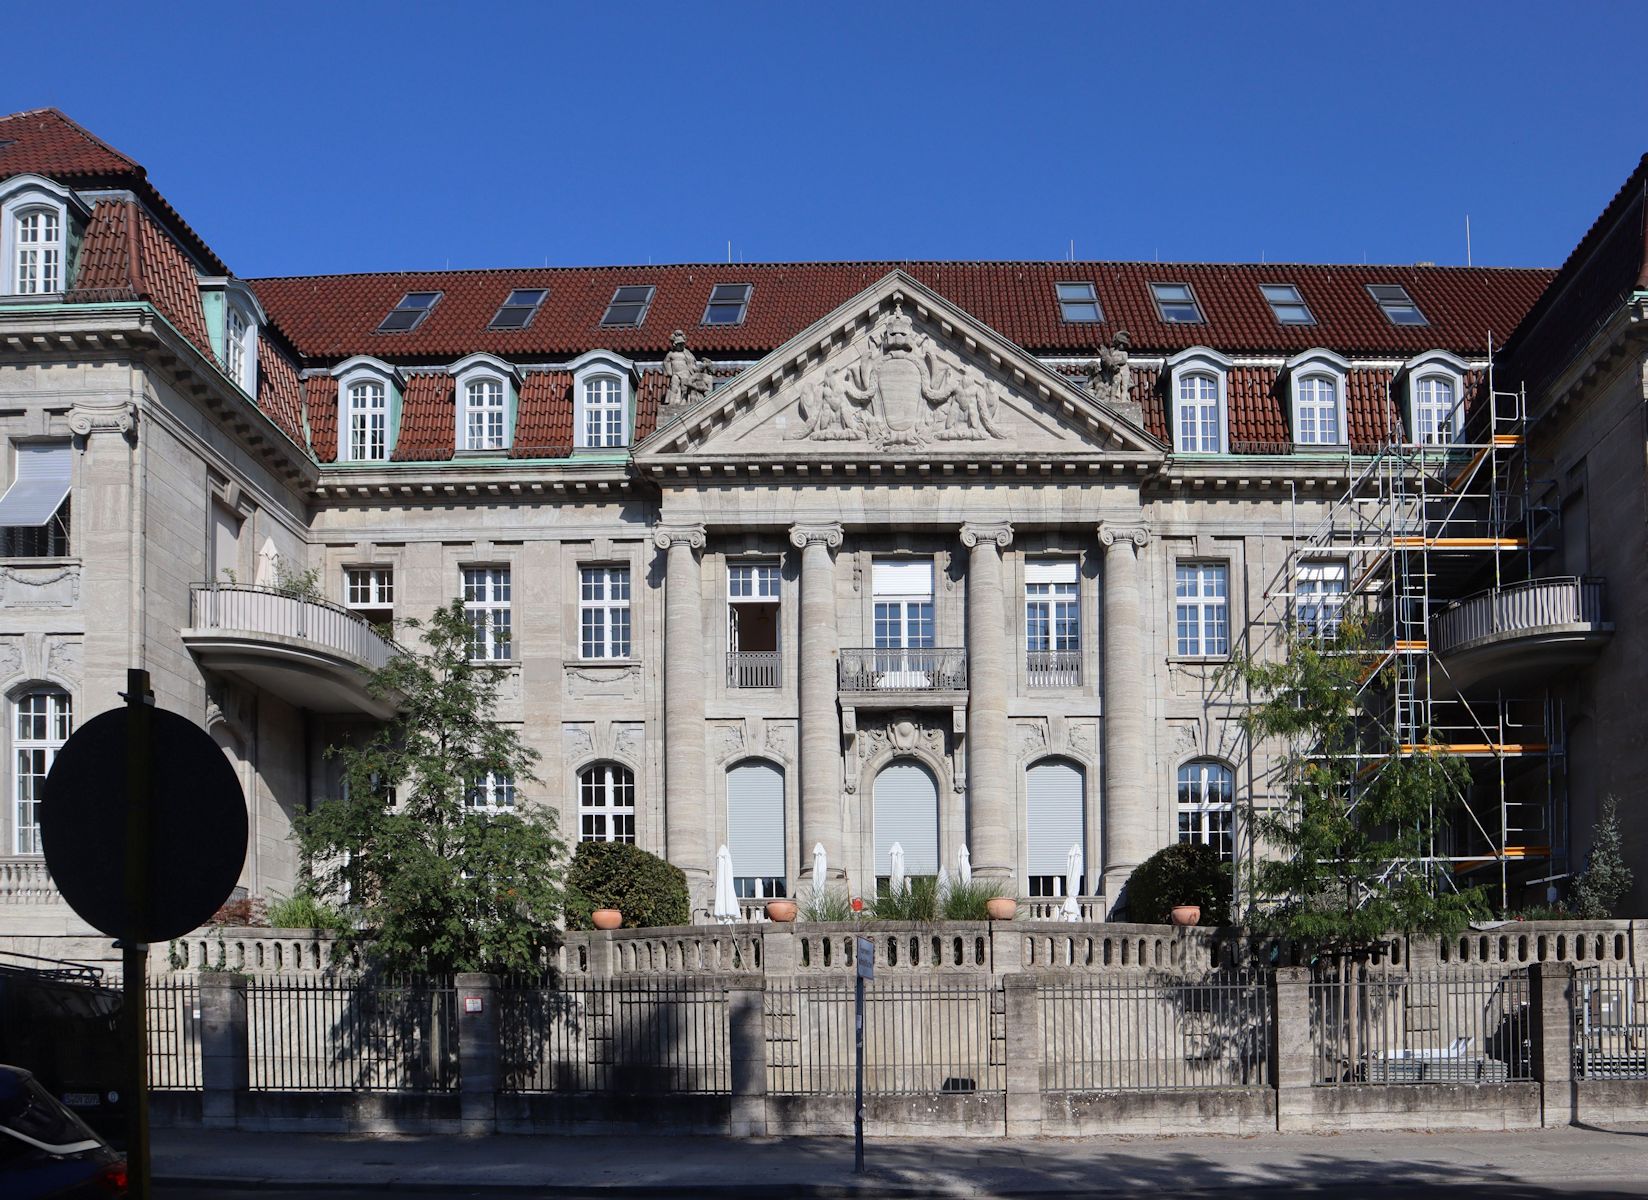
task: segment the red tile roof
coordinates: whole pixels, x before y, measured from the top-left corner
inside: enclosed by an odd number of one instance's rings
[[[1135,353],[1169,353],[1194,345],[1209,345],[1227,353],[1291,353],[1321,345],[1346,355],[1407,355],[1438,348],[1480,357],[1490,334],[1503,341],[1552,276],[1548,270],[1435,267],[1028,262],[865,262],[853,263],[636,266],[294,277],[254,281],[253,285],[272,317],[307,359],[328,364],[361,353],[401,362],[447,361],[480,350],[518,361],[603,348],[641,358],[661,356],[673,329],[684,329],[691,349],[709,357],[759,358],[898,267],[1014,342],[1035,354],[1086,355],[1118,329],[1128,329]],[[658,289],[643,328],[603,328],[599,322],[617,285],[650,284]],[[1152,282],[1188,282],[1195,290],[1208,323],[1182,326],[1161,321],[1148,286]],[[710,288],[725,281],[754,284],[745,322],[737,327],[700,325]],[[1053,288],[1055,281],[1093,281],[1107,320],[1096,325],[1061,322]],[[524,330],[492,331],[486,328],[509,291],[517,288],[548,288],[549,294],[532,324]],[[384,316],[408,291],[441,291],[444,297],[416,331],[402,334],[375,333]],[[1314,326],[1280,326],[1259,291],[1260,283],[1295,283],[1318,320]],[[1392,326],[1365,289],[1369,283],[1402,284],[1431,323],[1426,326]]]
[[[515,432],[510,454],[515,458],[542,458],[565,457],[571,453],[573,442],[572,374],[564,370],[526,374],[519,391]]]
[[[399,429],[391,461],[445,461],[453,458],[455,438],[455,391],[453,378],[445,374],[420,373],[409,376],[403,389]]]
[[[307,440],[304,427],[304,408],[302,383],[293,366],[264,330],[260,331],[258,354],[259,382],[257,404],[299,447],[307,447]]]
[[[305,405],[308,412],[311,448],[318,462],[327,463],[336,461],[338,448],[338,381],[331,376],[319,376],[305,380]]]
[[[100,201],[93,210],[82,245],[80,265],[70,300],[91,301],[128,298],[148,301],[207,358],[216,361],[207,330],[196,271],[174,240],[135,201]]]

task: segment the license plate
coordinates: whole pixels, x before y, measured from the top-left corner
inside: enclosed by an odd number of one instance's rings
[[[61,1099],[64,1104],[71,1107],[98,1108],[100,1101],[97,1093],[68,1092],[62,1095]]]

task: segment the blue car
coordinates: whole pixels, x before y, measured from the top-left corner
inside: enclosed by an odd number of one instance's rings
[[[0,1065],[0,1195],[9,1200],[41,1200],[45,1198],[122,1197],[127,1195],[127,1162],[68,1108],[60,1102],[25,1069]]]

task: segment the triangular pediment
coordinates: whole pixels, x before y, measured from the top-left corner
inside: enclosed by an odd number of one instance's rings
[[[636,447],[635,460],[641,467],[750,461],[867,460],[1073,461],[1101,458],[1149,463],[1161,460],[1165,449],[1126,413],[1113,409],[902,271],[895,270],[704,399],[663,409],[656,431]]]

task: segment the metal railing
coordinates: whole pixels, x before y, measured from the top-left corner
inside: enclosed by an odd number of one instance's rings
[[[1488,590],[1466,598],[1436,616],[1431,635],[1434,648],[1444,654],[1456,648],[1498,634],[1510,634],[1554,626],[1585,624],[1600,625],[1603,621],[1603,580],[1591,578],[1566,577],[1533,580]]]
[[[961,691],[967,689],[967,656],[964,648],[876,648],[842,648],[838,666],[840,691],[852,693],[870,693],[886,690],[909,691]]]
[[[1407,972],[1377,967],[1348,968],[1343,978],[1320,978],[1310,983],[1310,1022],[1318,1085],[1404,1084],[1482,1084],[1531,1080],[1528,978],[1525,970]]]
[[[1574,1066],[1578,1077],[1592,1079],[1648,1079],[1648,975],[1637,974],[1624,965],[1578,969],[1574,982]]]
[[[0,904],[27,904],[56,902],[60,897],[45,864],[44,859],[39,857],[18,856],[0,858]]]
[[[1133,979],[1045,979],[1039,987],[1046,1082],[1048,1091],[1207,1089],[1264,1085],[1268,1080],[1270,1010],[1269,990],[1262,976],[1228,972],[1191,978],[1157,973]]]
[[[727,654],[727,686],[734,688],[777,688],[781,681],[781,661],[779,652],[738,651]]]
[[[370,669],[379,671],[397,651],[396,645],[380,636],[371,624],[355,612],[326,601],[293,596],[273,589],[233,585],[203,584],[191,588],[191,627],[197,629],[221,629],[305,640],[319,644]]]
[[[878,979],[866,984],[864,1074],[866,1095],[1004,1093],[1006,1080],[1005,994],[990,981]],[[850,1095],[854,1090],[855,989],[850,981],[835,979],[769,984],[764,999],[768,1062],[768,1089],[771,1093]]]
[[[1081,680],[1081,654],[1079,650],[1061,650],[1057,651],[1027,651],[1028,684],[1033,688],[1059,688],[1080,686]]]
[[[150,1088],[158,1090],[199,1089],[202,1085],[200,1054],[200,1027],[201,1011],[198,981],[191,977],[166,977],[149,981],[147,989],[148,1070]]]
[[[639,1095],[678,1094],[731,1094],[731,1074],[727,996],[724,986],[687,980],[590,980],[555,988],[518,980],[496,992],[501,1088],[507,1092],[602,1092]]]
[[[310,977],[249,978],[246,985],[249,1085],[252,1090],[451,1092],[458,1084],[456,992],[448,980],[389,981],[328,976]]]

